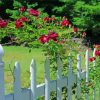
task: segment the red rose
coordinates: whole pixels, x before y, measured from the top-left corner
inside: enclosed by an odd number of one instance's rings
[[[43,44],[47,42],[48,42],[48,36],[44,35],[42,35],[39,39],[39,41]]]
[[[46,22],[50,22],[51,19],[48,17],[44,17],[43,21]]]
[[[23,24],[21,20],[17,19],[15,22],[15,24],[16,28],[20,28],[23,27]]]
[[[19,19],[23,22],[28,22],[29,21],[28,18],[23,16],[24,17],[22,17]]]
[[[79,30],[75,27],[73,29],[74,34],[75,33]]]
[[[38,16],[39,16],[40,12],[37,10],[33,9],[29,9],[28,12],[29,15]]]
[[[49,41],[51,39],[55,41],[57,41],[58,34],[54,32],[53,33],[52,31],[48,33],[48,35]]]
[[[2,20],[1,18],[0,22],[0,26],[1,28],[5,28],[8,24],[9,23],[5,20]]]
[[[63,40],[62,39],[61,44],[64,44],[66,42]]]
[[[69,21],[65,19],[65,21],[64,19],[61,23],[62,26],[69,26]]]
[[[21,12],[23,12],[27,9],[23,6],[19,8],[20,13]]]
[[[95,56],[100,56],[100,50],[96,50],[95,52]]]
[[[91,57],[90,56],[89,61],[92,62],[97,59],[95,57]]]

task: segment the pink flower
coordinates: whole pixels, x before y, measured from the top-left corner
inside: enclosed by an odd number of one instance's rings
[[[51,30],[48,34],[48,39],[50,40],[51,39],[55,41],[57,41],[58,34],[52,31]]]
[[[7,27],[8,23],[6,20],[4,20],[0,19],[0,27],[3,28]]]
[[[39,16],[40,12],[37,10],[33,9],[29,9],[28,12],[29,15],[38,16]]]
[[[92,62],[97,59],[95,57],[91,57],[90,56],[89,61]]]
[[[21,20],[17,19],[15,22],[15,24],[16,28],[20,28],[23,27],[23,24]]]
[[[21,12],[23,12],[27,9],[23,6],[19,8],[20,13]]]
[[[42,35],[39,39],[39,40],[42,44],[46,44],[44,43],[48,42],[48,36],[44,35]]]
[[[69,21],[65,19],[65,21],[64,19],[61,23],[62,26],[69,26]]]

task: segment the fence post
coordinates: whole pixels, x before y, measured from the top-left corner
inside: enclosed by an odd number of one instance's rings
[[[48,59],[46,59],[44,67],[45,67],[45,100],[50,100],[50,60]]]
[[[81,57],[79,53],[77,56],[77,99],[79,100],[81,97],[81,87],[80,85],[81,81],[80,83],[81,79]]]
[[[86,85],[88,88],[88,74],[89,68],[88,70],[89,64],[89,54],[87,49],[86,53],[86,57],[85,55],[86,59],[85,58],[86,62],[85,60],[86,69]],[[85,96],[86,100],[88,100],[88,94],[87,92]]]
[[[22,97],[21,90],[21,86],[20,73],[20,66],[19,62],[17,62],[15,63],[14,74],[14,100],[22,100],[21,95]]]
[[[4,62],[2,60],[3,54],[4,56],[4,51],[0,43],[0,100],[5,100],[4,93]]]
[[[69,63],[68,70],[68,100],[72,100],[72,63],[70,57],[68,63],[69,61],[68,65]]]
[[[93,100],[95,100],[95,98],[96,92],[94,87],[93,92]],[[94,60],[93,62],[93,66],[95,69],[96,64],[96,60]],[[95,57],[95,54],[96,48],[94,48],[93,53],[93,57]]]
[[[96,60],[93,61],[93,65],[95,68],[96,64]],[[95,56],[95,54],[96,48],[94,48],[93,55],[94,58]]]
[[[58,57],[57,60],[57,69],[58,67],[57,72],[57,100],[61,100],[62,90],[61,84],[62,72],[62,63],[60,59],[60,57]]]
[[[37,96],[36,98],[36,63],[34,59],[33,58],[30,66],[30,70],[31,76],[30,75],[31,87],[30,85],[31,91],[31,100],[36,100]]]

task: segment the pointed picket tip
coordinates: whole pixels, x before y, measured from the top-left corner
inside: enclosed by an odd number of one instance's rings
[[[87,48],[85,57],[86,59],[89,58],[89,50]]]
[[[20,64],[17,60],[17,62],[15,62],[15,66],[17,69],[20,65]]]
[[[93,57],[96,57],[95,52],[96,52],[96,48],[94,48],[93,53]],[[93,62],[93,65],[95,68],[96,64],[96,58]]]
[[[30,66],[33,67],[37,66],[36,65],[36,63],[34,59],[32,59]]]
[[[95,57],[95,54],[96,48],[94,48],[93,53],[93,57]]]
[[[45,66],[45,68],[50,66],[50,62],[49,58],[46,58],[44,66]]]
[[[4,55],[4,51],[2,45],[0,43],[0,59],[2,62],[2,58]]]
[[[62,68],[62,62],[60,58],[61,57],[57,57],[57,62],[58,66],[61,66]]]
[[[14,71],[14,73],[18,74],[19,72],[20,74],[20,63],[19,62],[15,62]]]
[[[81,55],[79,54],[77,54],[77,60],[80,60],[81,59]]]
[[[50,61],[48,57],[45,59],[45,62],[49,63]]]

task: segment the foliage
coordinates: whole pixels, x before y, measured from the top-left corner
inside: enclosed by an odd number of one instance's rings
[[[59,13],[67,15],[69,19],[73,21],[72,22],[73,24],[78,26],[79,27],[84,29],[85,30],[89,29],[90,30],[96,29],[94,30],[98,29],[96,28],[100,26],[99,20],[100,14],[100,2],[96,0],[92,1],[94,0],[88,0],[90,1],[84,0],[79,1],[81,0],[70,0],[72,1],[68,0],[59,0],[59,2],[63,2],[63,6],[57,7],[59,6],[54,7],[53,11],[56,11],[54,12]]]

